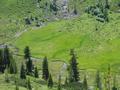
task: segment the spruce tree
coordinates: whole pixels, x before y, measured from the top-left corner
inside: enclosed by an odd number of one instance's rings
[[[3,65],[4,67],[3,62],[2,50],[0,50],[0,72],[4,73],[2,72],[4,72],[4,68]]]
[[[53,80],[51,75],[50,73],[48,80],[48,87],[51,88],[53,87]]]
[[[4,67],[5,69],[8,65],[9,68],[10,64],[10,54],[8,46],[6,45],[3,51],[3,57]]]
[[[24,57],[26,60],[26,64],[27,74],[31,74],[32,72],[33,66],[31,58],[30,50],[28,46],[26,46],[24,50]]]
[[[101,80],[100,73],[101,72],[97,71],[96,76],[96,88],[100,90],[102,90],[102,84]]]
[[[49,77],[49,73],[48,64],[47,57],[44,57],[43,63],[42,66],[42,78],[47,81]]]
[[[26,64],[27,64],[26,70],[27,68],[27,74],[31,74],[33,69],[33,67],[32,60],[29,58]]]
[[[35,69],[35,70],[34,74],[35,78],[39,78],[38,70],[36,66]]]
[[[20,73],[20,78],[22,79],[26,79],[26,71],[24,66],[22,62]]]
[[[25,59],[29,59],[31,57],[30,52],[30,50],[28,46],[26,46],[24,50],[24,57]]]
[[[70,61],[69,72],[69,81],[72,82],[78,82],[79,80],[79,72],[78,68],[77,64],[78,66],[77,59],[75,53],[74,53],[70,56],[72,56]]]
[[[83,85],[83,90],[88,90],[88,85],[86,75],[84,76]]]

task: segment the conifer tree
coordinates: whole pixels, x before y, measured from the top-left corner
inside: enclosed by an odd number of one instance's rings
[[[2,56],[3,58],[2,54],[2,50],[0,50],[0,72],[4,73],[2,72],[4,72],[4,68],[3,65],[4,67],[3,63],[3,59]]]
[[[83,90],[88,90],[88,85],[86,75],[84,76],[83,85]]]
[[[26,60],[26,64],[27,74],[31,74],[32,72],[33,66],[31,58],[30,50],[28,46],[26,46],[24,50],[24,57]]]
[[[71,66],[69,66],[69,71],[68,69],[69,74],[69,78],[67,79],[69,79],[69,83],[71,83],[75,81],[73,75],[73,70]]]
[[[97,89],[102,90],[102,84],[101,80],[100,73],[101,72],[97,71],[96,76],[96,85]]]
[[[27,67],[26,67],[28,75],[29,74],[31,74],[33,69],[32,59],[31,61],[30,57],[27,62]]]
[[[70,61],[69,72],[69,81],[72,82],[78,82],[79,80],[79,71],[77,65],[78,65],[77,60],[75,53],[74,53],[70,56],[72,56]]]
[[[22,79],[26,79],[26,71],[24,66],[22,62],[20,73],[20,78]]]
[[[6,69],[7,65],[9,68],[10,64],[10,54],[8,46],[6,45],[3,51],[3,58],[4,66]]]
[[[42,78],[47,81],[49,77],[49,73],[48,64],[47,57],[44,57],[43,63],[42,66]]]
[[[30,52],[30,50],[28,46],[26,46],[24,50],[24,57],[25,59],[29,59],[31,57]]]
[[[35,70],[34,74],[35,78],[39,78],[38,70],[36,66],[35,69]]]
[[[53,80],[51,75],[50,73],[48,80],[48,87],[51,88],[53,87]]]

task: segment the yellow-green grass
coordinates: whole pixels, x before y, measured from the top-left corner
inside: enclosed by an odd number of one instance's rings
[[[109,15],[110,21],[111,22],[105,23],[101,23],[95,20],[92,16],[85,14],[78,18],[70,20],[61,20],[50,23],[44,27],[40,29],[34,30],[30,30],[17,39],[13,41],[14,45],[15,45],[20,49],[20,53],[22,54],[25,46],[29,46],[31,50],[32,55],[38,57],[48,56],[49,59],[59,59],[68,62],[70,58],[69,51],[70,53],[70,49],[74,48],[77,54],[78,58],[79,66],[82,68],[105,68],[110,64],[114,67],[112,68],[118,69],[120,62],[120,26],[120,18],[119,14],[114,13]]]

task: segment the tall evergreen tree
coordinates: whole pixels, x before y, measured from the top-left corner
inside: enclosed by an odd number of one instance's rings
[[[6,69],[7,65],[9,68],[10,64],[10,54],[8,46],[6,45],[3,51],[3,58],[4,66]]]
[[[34,74],[35,78],[39,78],[38,70],[36,66],[35,69],[35,70]]]
[[[69,81],[72,82],[78,82],[79,80],[79,71],[77,65],[78,65],[77,60],[75,53],[74,53],[70,56],[72,56],[70,61],[69,72]]]
[[[88,85],[86,75],[84,76],[83,85],[83,90],[88,90]]]
[[[24,66],[22,62],[20,73],[20,78],[22,79],[26,79],[26,71]]]
[[[28,46],[26,46],[24,50],[24,57],[26,60],[26,64],[27,74],[31,74],[32,72],[33,66],[31,58],[30,50]]]
[[[31,57],[30,50],[28,46],[26,46],[24,50],[24,57],[25,59],[29,59]]]
[[[33,69],[32,59],[31,61],[30,57],[26,63],[27,65],[26,70],[27,68],[27,74],[31,74]]]
[[[4,68],[3,57],[2,50],[0,50],[0,72],[4,73],[2,72],[4,72]]]
[[[97,71],[96,76],[96,88],[100,90],[102,90],[102,84],[101,80],[100,73],[101,72]]]
[[[47,81],[49,77],[49,74],[48,63],[47,57],[44,57],[43,63],[42,66],[42,78]]]
[[[48,87],[51,88],[53,87],[53,80],[51,75],[50,73],[48,80]]]

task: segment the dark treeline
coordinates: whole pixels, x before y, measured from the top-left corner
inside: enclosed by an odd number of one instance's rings
[[[37,66],[34,65],[32,60],[31,57],[32,57],[30,51],[29,46],[25,47],[24,52],[24,60],[21,64],[20,73],[17,68],[18,68],[14,59],[8,47],[9,46],[5,46],[4,48],[0,50],[0,71],[1,73],[5,73],[5,80],[6,82],[10,82],[10,79],[8,77],[9,74],[19,74],[19,79],[15,78],[15,80],[16,90],[19,90],[19,86],[21,86],[20,81],[20,79],[23,80],[22,82],[24,85],[21,85],[27,88],[28,90],[32,90],[32,85],[29,77],[28,79],[27,76],[36,77],[34,78],[39,78],[40,74],[38,69]],[[88,74],[84,74],[84,78],[81,78],[80,69],[79,71],[77,60],[77,55],[76,55],[74,50],[72,49],[71,48],[70,55],[71,58],[67,68],[68,68],[67,71],[68,73],[64,82],[63,84],[62,81],[62,76],[63,75],[59,74],[58,82],[57,83],[57,90],[63,90],[61,89],[69,90],[92,90],[90,89],[88,82],[87,75]],[[104,77],[104,81],[102,78],[103,78],[99,70],[98,72],[97,70],[96,74],[95,81],[94,89],[91,89],[94,90],[118,90],[117,82],[116,80],[116,76],[113,77],[113,83],[111,84],[112,80],[111,77],[111,68],[109,65],[107,73]],[[53,88],[56,84],[53,80],[53,77],[51,72],[50,74],[49,67],[48,59],[46,56],[43,58],[42,67],[42,77],[43,81],[45,81],[48,88]],[[23,82],[24,81],[24,84]]]

